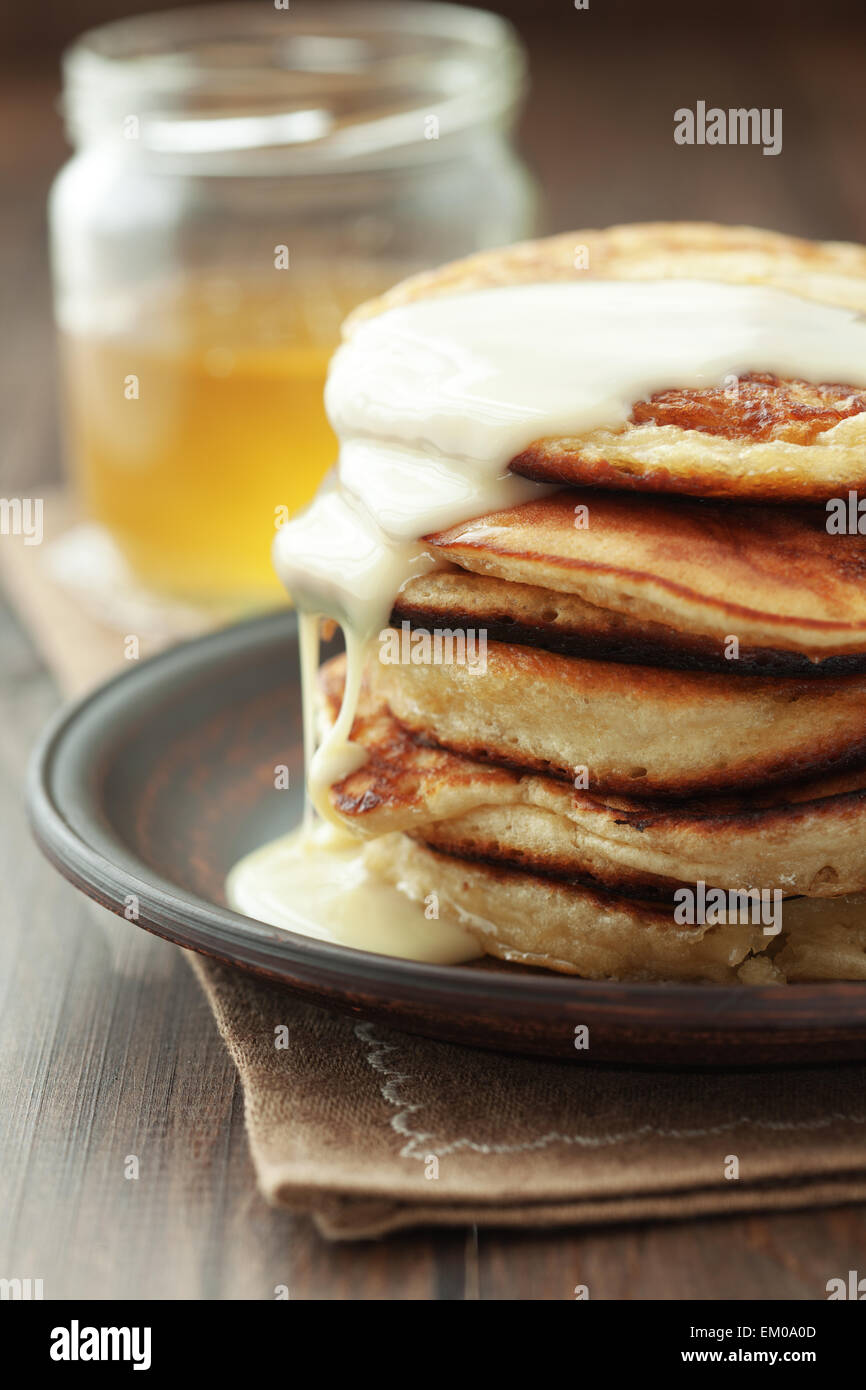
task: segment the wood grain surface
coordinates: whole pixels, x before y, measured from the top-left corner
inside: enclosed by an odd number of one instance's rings
[[[376,1245],[330,1246],[302,1219],[268,1210],[257,1194],[246,1149],[238,1085],[209,1013],[182,953],[91,906],[49,869],[30,842],[18,794],[29,746],[60,698],[27,636],[10,612],[0,624],[0,1114],[0,1277],[43,1277],[46,1298],[263,1299],[284,1283],[295,1299],[568,1299],[579,1282],[600,1299],[821,1299],[827,1277],[865,1266],[866,1212],[862,1208],[663,1225],[530,1234],[414,1232]],[[523,26],[531,51],[536,90],[522,132],[523,145],[546,189],[549,230],[660,216],[750,221],[800,234],[866,240],[866,185],[862,177],[863,34],[851,26],[751,27],[748,40],[720,14],[715,28],[634,32],[593,24],[590,12]],[[0,170],[4,209],[0,223],[0,408],[2,495],[27,495],[60,474],[54,361],[44,238],[44,196],[63,156],[53,66],[6,70],[0,88]],[[786,147],[780,158],[762,158],[757,149],[677,150],[671,139],[672,108],[703,98],[719,104],[784,106]],[[124,1179],[124,1160],[133,1153],[141,1160],[139,1181]]]

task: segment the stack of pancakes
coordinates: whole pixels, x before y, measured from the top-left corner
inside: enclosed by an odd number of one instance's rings
[[[802,382],[757,375],[740,379],[739,390],[671,388],[638,403],[623,430],[537,441],[511,462],[512,471],[562,490],[423,538],[440,566],[407,584],[396,598],[391,623],[425,631],[469,629],[488,635],[484,674],[466,664],[384,664],[372,656],[352,737],[368,753],[366,764],[330,789],[334,812],[356,834],[368,839],[367,864],[411,896],[466,924],[490,954],[594,978],[767,982],[866,978],[866,757],[866,535],[828,532],[826,501],[866,493],[866,362],[849,383]],[[525,281],[574,277],[574,245],[587,246],[592,275],[619,278],[694,277],[766,284],[866,312],[866,248],[806,243],[749,229],[663,225],[579,233],[479,257],[401,286],[363,314],[423,295]],[[687,924],[677,920],[678,889],[782,893],[781,931],[770,932],[753,908]],[[325,717],[333,720],[341,699],[344,668],[340,657],[323,668],[320,684]]]

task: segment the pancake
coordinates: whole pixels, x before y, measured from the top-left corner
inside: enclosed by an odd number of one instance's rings
[[[743,797],[707,798],[667,805],[629,797],[601,798],[552,778],[524,774],[425,745],[412,736],[366,687],[351,736],[367,753],[366,764],[331,788],[331,806],[346,828],[363,839],[402,830],[445,852],[467,859],[496,863],[652,901],[668,901],[677,884],[703,882],[728,889],[762,888],[829,898],[866,889],[866,768],[840,777],[805,782]],[[323,667],[319,681],[324,721],[333,723],[342,697],[344,658],[337,657]]]
[[[678,400],[677,424],[656,424],[653,415],[665,418],[664,410],[653,411],[654,396],[648,403],[635,403],[630,421],[620,431],[597,429],[578,436],[537,440],[510,462],[511,471],[538,482],[649,492],[676,493],[706,498],[761,500],[771,502],[819,502],[854,491],[866,495],[866,388],[861,385],[817,385],[810,388],[822,403],[809,429],[802,429],[792,394],[800,382],[778,381],[775,387],[764,388],[764,412],[775,421],[776,434],[764,439],[757,421],[748,434],[732,401],[726,413],[718,390],[665,392]],[[718,429],[713,433],[687,422],[711,413],[718,416]],[[827,405],[838,389],[845,403],[835,412]]]
[[[587,768],[591,791],[675,796],[756,786],[850,766],[866,758],[866,676],[848,675],[818,681],[741,676],[737,681],[721,675],[585,660],[522,646],[491,642],[486,646],[486,665],[370,662],[371,680],[398,720],[415,734],[457,752],[573,781],[578,768]]]
[[[664,624],[633,617],[591,604],[577,595],[468,572],[450,566],[413,579],[398,593],[390,619],[398,628],[404,620],[419,628],[485,630],[489,639],[539,647],[562,654],[632,664],[743,674],[790,675],[804,677],[852,673],[866,670],[866,653],[818,658],[780,648],[740,646],[737,660],[726,659],[720,639],[680,632]]]
[[[430,902],[433,894],[442,914],[455,919],[471,932],[487,955],[593,979],[702,981],[758,984],[827,979],[866,980],[866,898],[849,898],[837,903],[799,898],[784,902],[780,936],[765,935],[761,927],[744,923],[678,928],[669,915],[644,905],[493,866],[470,863],[428,849],[404,835],[396,834],[373,840],[364,853],[368,868],[417,901]]]
[[[420,298],[510,284],[570,280],[588,275],[599,279],[648,280],[672,277],[716,280],[733,283],[759,283],[829,304],[866,311],[866,247],[852,243],[811,241],[755,227],[681,221],[624,224],[602,229],[585,229],[478,253],[402,280],[379,297],[363,302],[345,321],[343,332],[348,337],[361,320]]]
[[[682,640],[670,632],[711,639],[694,653],[713,652],[730,672],[742,671],[741,660],[724,660],[725,643],[734,634],[745,649],[742,657],[753,662],[764,651],[772,661],[778,652],[799,653],[811,659],[849,653],[866,653],[866,535],[828,535],[824,509],[777,508],[575,491],[566,491],[510,509],[480,517],[424,538],[439,558],[473,572],[559,594],[575,594],[587,604],[630,620],[625,626],[572,607],[564,613],[560,628],[597,630],[609,644],[658,642],[662,655],[674,655]],[[404,613],[425,581],[413,580],[397,599],[395,612]],[[555,613],[555,606],[537,599],[527,625],[540,625],[540,614]]]
[[[676,381],[646,401],[635,401],[630,419],[618,430],[592,430],[578,436],[538,439],[511,461],[514,472],[549,483],[773,502],[823,500],[866,489],[866,361],[851,382],[809,382],[757,373],[744,373],[735,389],[686,389]],[[851,244],[810,242],[756,229],[685,223],[660,223],[579,231],[475,256],[407,281],[349,316],[346,334],[362,319],[416,299],[495,286],[583,278],[635,279],[688,278],[767,285],[829,304],[866,312],[866,249]]]
[[[470,863],[438,853],[399,833],[374,839],[365,850],[366,867],[417,901],[426,901],[435,893],[441,915],[455,919],[475,936],[486,954],[592,979],[695,980],[736,983],[736,967],[752,952],[765,951],[772,938],[764,935],[761,927],[747,924],[677,928],[670,914],[649,906],[497,867]]]
[[[861,897],[853,896],[830,902],[801,898],[785,908],[783,937],[778,946],[773,948],[773,963],[788,981],[847,980],[866,980],[866,901]]]

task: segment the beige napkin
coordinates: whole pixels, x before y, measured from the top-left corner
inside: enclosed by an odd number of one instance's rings
[[[243,1083],[250,1145],[261,1189],[269,1202],[310,1211],[325,1236],[342,1239],[367,1237],[418,1224],[538,1226],[676,1217],[830,1204],[866,1198],[866,1065],[721,1072],[657,1070],[512,1058],[394,1032],[381,1025],[323,1011],[293,999],[285,990],[200,957],[191,958]]]
[[[404,1035],[354,1017],[330,1014],[294,999],[287,991],[201,957],[189,956],[242,1080],[251,1152],[261,1190],[270,1202],[310,1211],[324,1235],[337,1239],[363,1238],[418,1224],[538,1226],[653,1219],[831,1204],[866,1199],[866,1064],[755,1071],[705,1072],[604,1066],[577,1060],[561,1063],[512,1058]],[[72,694],[122,661],[122,642],[81,613],[54,587],[37,548],[1,547],[7,585],[63,686]]]

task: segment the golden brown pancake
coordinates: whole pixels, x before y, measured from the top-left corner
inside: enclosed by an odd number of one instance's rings
[[[740,646],[737,660],[726,658],[718,638],[681,632],[664,624],[629,616],[590,603],[577,595],[473,573],[451,566],[411,580],[397,595],[390,620],[396,626],[407,620],[415,629],[482,629],[491,640],[539,647],[562,654],[631,664],[743,674],[814,676],[866,671],[866,653],[828,656],[819,659],[781,648]]]
[[[775,393],[768,389],[765,409],[773,421],[773,433],[765,439],[755,423],[756,436],[735,432],[743,424],[734,408],[723,416],[715,389],[702,392],[666,391],[664,397],[677,399],[678,409],[653,410],[653,401],[635,403],[630,421],[620,430],[596,429],[581,436],[548,438],[534,442],[510,462],[511,471],[538,482],[641,492],[683,494],[705,498],[761,500],[767,502],[820,502],[855,491],[866,494],[866,395],[862,386],[815,385],[810,388],[823,404],[807,427],[801,421],[792,401],[793,388],[801,383],[781,380]],[[687,420],[715,415],[717,428],[712,431],[687,424]],[[844,395],[844,402],[835,411],[826,405],[838,390]],[[677,417],[677,424],[655,424],[655,417]]]
[[[676,381],[647,401],[634,401],[631,419],[618,430],[593,430],[574,437],[538,439],[512,461],[513,470],[535,480],[569,485],[771,501],[821,501],[853,491],[866,492],[866,361],[851,382],[806,382],[753,373],[742,376],[737,391],[685,389]],[[348,335],[359,319],[416,299],[501,285],[583,278],[641,279],[694,278],[772,286],[803,297],[866,312],[866,249],[851,244],[810,242],[752,228],[688,223],[655,223],[576,232],[480,254],[409,280],[355,312],[346,325]]]
[[[441,915],[455,919],[471,931],[487,954],[585,977],[642,980],[702,980],[736,983],[736,968],[750,953],[764,951],[771,940],[758,925],[736,923],[714,926],[677,927],[671,914],[654,907],[490,865],[471,863],[439,854],[403,835],[395,834],[375,839],[364,851],[368,868],[417,901],[427,901],[435,893]]]
[[[630,797],[601,798],[549,777],[521,773],[423,744],[398,723],[386,706],[365,688],[351,736],[368,753],[366,764],[331,788],[331,805],[349,830],[364,839],[403,830],[454,856],[496,863],[648,900],[667,901],[677,883],[703,882],[729,889],[763,888],[826,897],[866,890],[866,770],[741,796],[705,798],[670,805]],[[344,659],[339,656],[323,667],[319,683],[326,724],[334,722],[342,694]]]
[[[500,958],[593,979],[702,981],[761,984],[824,979],[866,980],[866,897],[853,897],[832,902],[799,898],[783,903],[781,934],[773,937],[749,922],[679,928],[669,914],[647,905],[491,865],[470,863],[433,851],[404,835],[396,834],[373,840],[364,853],[368,868],[415,900],[429,903],[434,895],[441,914],[456,919],[473,934],[485,952]]]
[[[590,791],[673,796],[758,786],[841,768],[866,760],[866,676],[827,677],[820,681],[742,676],[737,681],[722,675],[584,660],[517,645],[488,642],[484,670],[460,664],[388,664],[371,659],[370,679],[397,719],[418,736],[456,752],[573,781],[579,769],[586,769]]]
[[[690,499],[636,497],[589,491],[567,491],[468,521],[425,538],[440,558],[482,575],[558,593],[572,593],[597,608],[620,614],[631,621],[624,632],[627,641],[640,637],[642,624],[663,626],[646,630],[667,651],[677,647],[676,633],[711,638],[717,658],[734,674],[743,669],[737,660],[724,660],[725,643],[734,635],[749,658],[760,652],[798,652],[810,658],[866,651],[866,535],[828,535],[824,510],[697,502]],[[395,610],[401,614],[424,582],[415,580],[398,597]],[[615,626],[608,631],[613,643],[624,629]]]

